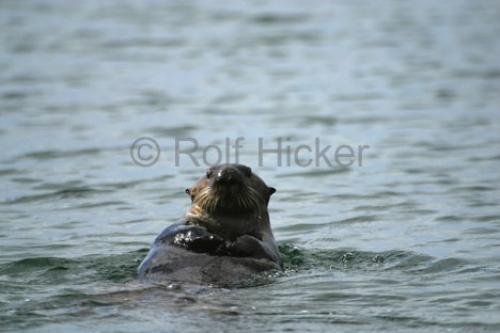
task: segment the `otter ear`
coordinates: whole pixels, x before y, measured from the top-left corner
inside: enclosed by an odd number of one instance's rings
[[[268,187],[269,194],[270,196],[276,192],[276,189],[273,187]]]

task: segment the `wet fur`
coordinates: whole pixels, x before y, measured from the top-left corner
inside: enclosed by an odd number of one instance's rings
[[[192,204],[183,222],[169,227],[157,237],[149,253],[139,267],[140,277],[199,283],[221,284],[226,285],[231,281],[236,283],[251,276],[255,273],[271,269],[280,269],[282,264],[280,255],[271,230],[267,208],[270,197],[275,189],[268,186],[246,166],[233,164],[213,167],[192,187],[185,190],[191,197]],[[235,182],[220,184],[221,177],[228,174],[234,176]]]

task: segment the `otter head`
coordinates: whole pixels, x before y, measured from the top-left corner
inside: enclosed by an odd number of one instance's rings
[[[212,232],[237,236],[245,234],[255,234],[264,229],[270,228],[267,207],[271,196],[276,190],[272,187],[268,187],[249,167],[239,164],[223,164],[209,168],[193,187],[186,189],[186,193],[191,197],[192,205],[187,215],[188,221],[205,226]]]

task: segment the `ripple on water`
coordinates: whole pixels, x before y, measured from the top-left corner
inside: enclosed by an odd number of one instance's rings
[[[7,176],[9,176],[18,174],[22,174],[23,172],[21,170],[13,168],[8,168],[4,169],[0,169],[0,177]]]
[[[329,169],[325,169],[315,170],[315,169],[299,172],[284,173],[278,174],[274,177],[279,178],[302,177],[322,177],[332,175],[340,174],[349,172],[351,170],[348,168],[333,168]]]
[[[205,309],[210,308],[216,313],[238,315],[252,310],[217,302],[217,298],[224,298],[224,289],[197,288],[190,292],[186,288],[167,284],[154,286],[139,284],[134,281],[137,266],[146,253],[147,248],[121,255],[104,256],[89,256],[71,259],[52,257],[27,258],[0,265],[1,286],[7,290],[27,290],[24,286],[20,289],[20,284],[36,283],[37,286],[61,286],[56,295],[46,299],[14,302],[15,308],[10,304],[0,305],[16,314],[5,320],[11,325],[13,320],[23,320],[29,326],[43,323],[56,313],[65,316],[72,316],[76,313],[83,318],[96,315],[98,307],[110,307],[109,310],[119,312],[122,308],[134,303],[143,304],[146,299],[149,304],[160,303],[171,311],[181,305],[184,310],[199,311],[200,307]],[[277,275],[265,275],[241,286],[243,293],[249,287],[267,288],[273,284],[296,282],[313,286],[315,291],[308,294],[307,299],[315,304],[304,316],[322,316],[314,307],[330,306],[332,302],[344,303],[343,308],[357,304],[368,306],[379,306],[380,304],[405,302],[410,298],[402,292],[398,294],[377,292],[373,293],[372,288],[381,288],[385,286],[399,286],[400,290],[407,284],[399,275],[405,274],[409,282],[416,276],[426,276],[438,274],[474,274],[479,268],[457,258],[440,259],[407,251],[388,251],[380,252],[358,251],[346,249],[320,251],[300,249],[292,244],[284,243],[279,246],[284,258],[285,272]],[[468,306],[488,306],[491,301],[470,298]],[[108,290],[85,287],[85,283],[92,285],[97,282],[109,284]],[[363,323],[363,319],[348,317],[347,322]],[[428,301],[446,304],[446,300],[434,297]],[[292,303],[284,315],[293,317]],[[294,300],[288,289],[283,297]],[[278,299],[277,289],[273,289],[274,297]],[[455,304],[458,299],[454,298],[448,301]],[[44,315],[32,316],[32,312]],[[268,315],[272,312],[262,310]],[[415,320],[423,320],[417,316]],[[370,316],[366,320],[370,323]]]
[[[10,199],[5,200],[2,204],[7,205],[23,204],[28,203],[46,201],[50,200],[59,199],[81,198],[88,197],[100,193],[108,193],[111,191],[105,190],[92,188],[87,186],[78,187],[68,188],[56,191],[40,194],[28,195]]]
[[[4,277],[9,277],[14,281],[18,280],[26,282],[30,281],[39,284],[56,284],[64,281],[70,284],[76,283],[93,282],[97,280],[124,281],[130,280],[134,278],[136,273],[136,269],[140,261],[145,256],[147,249],[141,250],[119,255],[105,256],[90,256],[73,259],[54,257],[37,257],[27,258],[3,264],[0,265],[0,275]],[[74,279],[78,276],[78,281]]]
[[[73,150],[60,151],[52,150],[38,151],[25,154],[21,155],[18,159],[27,159],[42,160],[61,159],[65,159],[70,157],[89,156],[95,156],[101,153],[101,149],[97,148],[87,148],[83,149]]]

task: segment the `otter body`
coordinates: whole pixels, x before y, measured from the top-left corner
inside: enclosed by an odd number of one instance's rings
[[[139,276],[145,278],[194,283],[224,285],[237,283],[249,278],[256,273],[273,269],[281,269],[282,261],[271,229],[267,207],[271,195],[275,192],[274,188],[268,186],[246,166],[237,164],[227,164],[209,168],[206,173],[193,187],[186,189],[186,193],[191,197],[192,204],[185,217],[181,222],[168,227],[156,238],[148,254],[139,267]]]

